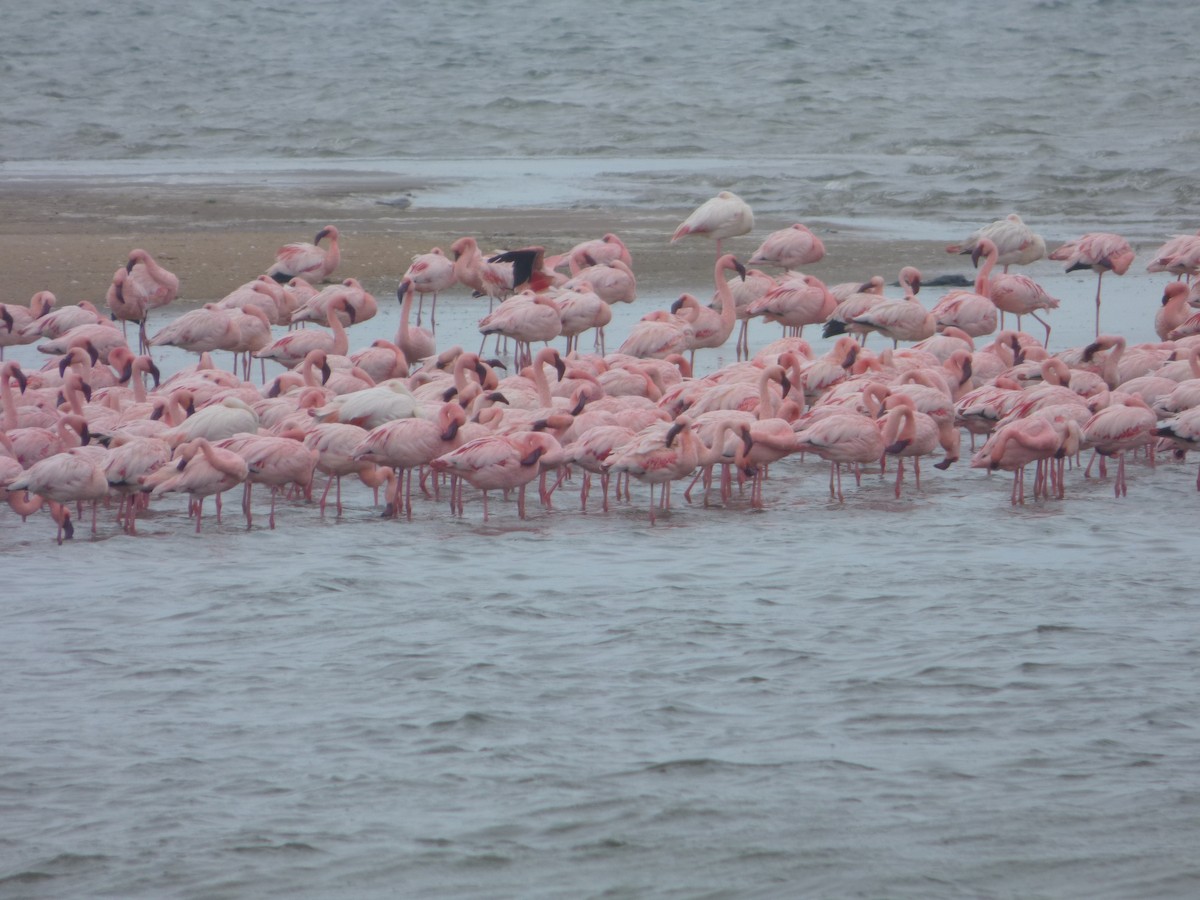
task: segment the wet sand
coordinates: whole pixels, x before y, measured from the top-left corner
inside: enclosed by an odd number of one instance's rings
[[[641,293],[700,291],[710,284],[713,242],[696,238],[671,245],[668,238],[690,209],[654,211],[606,208],[504,209],[423,208],[419,184],[340,179],[293,186],[239,187],[80,180],[16,182],[0,186],[0,200],[6,212],[0,225],[6,276],[0,302],[25,303],[38,289],[54,291],[61,305],[87,299],[100,304],[113,273],[135,246],[145,248],[181,278],[180,305],[199,304],[217,299],[266,270],[280,244],[311,239],[324,224],[336,224],[341,231],[342,262],[337,275],[356,277],[377,296],[391,291],[413,255],[473,234],[485,251],[541,244],[552,254],[610,231],[619,234],[633,252]],[[943,241],[894,239],[833,223],[807,221],[826,243],[827,257],[811,271],[830,284],[881,275],[893,282],[902,265],[916,265],[927,277],[970,272],[970,261],[945,255]],[[726,241],[726,248],[745,260],[768,233],[795,220],[759,218],[753,233]]]

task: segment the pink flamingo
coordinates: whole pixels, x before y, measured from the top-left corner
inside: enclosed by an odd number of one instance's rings
[[[1099,410],[1087,421],[1082,430],[1082,440],[1102,456],[1116,456],[1118,460],[1118,471],[1114,486],[1114,492],[1117,497],[1126,495],[1125,451],[1147,445],[1154,438],[1158,420],[1154,412],[1139,395],[1123,395],[1119,402],[1114,402]]]
[[[177,463],[171,463],[142,478],[142,489],[154,496],[174,492],[187,493],[194,504],[196,517],[196,533],[200,533],[204,497],[216,495],[217,520],[219,524],[221,509],[221,493],[245,481],[249,474],[249,468],[245,460],[233,451],[216,447],[200,436],[178,447],[176,453]]]
[[[746,311],[748,317],[762,316],[769,321],[781,324],[786,335],[800,336],[805,325],[824,323],[831,316],[838,305],[836,299],[821,280],[813,276],[795,272],[784,276],[776,286],[750,305]]]
[[[1024,479],[1025,467],[1032,462],[1037,463],[1034,485],[1034,499],[1048,494],[1043,467],[1051,459],[1064,459],[1078,452],[1081,435],[1080,425],[1075,420],[1067,420],[1061,427],[1041,416],[1016,419],[998,427],[981,449],[975,453],[970,462],[971,468],[1001,469],[1015,472],[1010,500],[1013,505],[1025,503]],[[1061,497],[1062,484],[1060,476],[1059,487]]]
[[[435,472],[451,474],[466,481],[483,493],[483,519],[488,520],[488,492],[492,490],[519,488],[518,509],[520,518],[525,518],[525,486],[539,476],[543,466],[559,464],[562,454],[561,444],[552,436],[544,432],[526,431],[503,435],[489,435],[470,440],[459,447],[433,460],[430,465]],[[458,513],[462,514],[461,486],[457,486],[455,506]]]
[[[527,365],[532,358],[532,343],[536,341],[548,342],[561,334],[562,324],[561,315],[556,301],[547,294],[540,294],[528,289],[507,299],[491,313],[480,320],[478,328],[485,340],[488,335],[497,334],[512,338],[516,344],[515,361],[518,366]]]
[[[346,423],[330,422],[313,425],[305,434],[303,440],[304,445],[318,454],[316,469],[329,477],[320,499],[320,515],[324,518],[327,498],[330,490],[336,482],[336,508],[338,517],[342,516],[341,477],[374,468],[373,464],[362,462],[353,458],[356,448],[368,434],[367,430],[357,425]]]
[[[289,325],[295,308],[295,297],[284,287],[265,275],[261,275],[254,280],[235,289],[215,304],[218,308],[243,310],[253,307],[262,311],[272,325]]]
[[[298,486],[311,500],[311,486],[319,454],[294,436],[247,434],[239,434],[216,443],[217,448],[231,450],[243,458],[247,465],[248,474],[245,481],[243,504],[248,530],[252,524],[251,493],[253,484],[264,484],[271,488],[270,529],[274,529],[277,496],[281,489],[290,485]]]
[[[39,291],[32,296],[29,306],[0,303],[0,361],[3,361],[5,347],[34,343],[38,336],[32,329],[33,323],[47,314],[53,307],[56,301],[55,295],[49,291]]]
[[[400,320],[394,342],[408,360],[419,360],[436,355],[436,340],[432,332],[419,326],[409,324],[414,286],[412,281],[402,279],[397,290],[397,297],[401,305]]]
[[[744,280],[747,269],[731,254],[724,254],[716,260],[714,271],[715,296],[720,305],[719,312],[703,306],[691,295],[686,293],[672,308],[673,313],[684,304],[684,297],[690,298],[690,307],[692,330],[688,347],[690,354],[689,362],[694,366],[694,357],[696,349],[715,349],[724,345],[732,334],[736,321],[736,305],[731,287],[724,277],[725,271],[734,271]]]
[[[345,279],[338,284],[331,285],[299,304],[290,317],[290,324],[326,321],[329,307],[341,299],[346,301],[347,306],[337,311],[338,318],[344,326],[348,327],[352,324],[364,322],[374,317],[378,311],[378,305],[374,296],[367,292],[358,280],[352,277]]]
[[[331,332],[326,332],[314,329],[307,329],[286,334],[252,355],[256,358],[276,361],[288,368],[292,368],[301,362],[310,351],[320,349],[336,355],[345,355],[349,346],[346,331],[337,315],[338,310],[352,311],[350,303],[344,296],[331,301],[327,313],[327,323]]]
[[[580,493],[581,509],[586,512],[587,500],[590,493],[592,475],[599,475],[602,492],[602,508],[605,513],[609,511],[609,495],[610,474],[606,466],[607,461],[637,436],[634,428],[615,423],[594,425],[583,432],[565,448],[564,465],[579,465],[584,471]]]
[[[715,241],[717,257],[722,256],[722,239],[748,233],[754,228],[754,217],[751,207],[743,199],[729,191],[721,191],[718,195],[706,201],[682,222],[672,235],[671,244],[686,236],[693,235],[712,237]]]
[[[1166,341],[1174,330],[1180,327],[1190,318],[1192,310],[1188,305],[1189,291],[1187,285],[1181,282],[1171,282],[1164,289],[1160,309],[1156,312],[1154,325],[1157,334],[1161,340]]]
[[[390,421],[371,430],[351,452],[355,460],[393,468],[397,471],[395,494],[390,500],[392,515],[399,516],[402,505],[407,518],[412,519],[412,473],[414,469],[431,464],[437,458],[451,452],[464,443],[460,431],[467,420],[464,410],[457,403],[445,402],[439,409],[435,419],[409,418]]]
[[[874,420],[856,412],[848,411],[838,415],[831,415],[816,419],[796,435],[795,449],[800,452],[814,452],[830,464],[830,496],[844,503],[844,495],[841,482],[841,467],[845,464],[854,464],[856,481],[861,484],[861,466],[877,462],[882,458],[885,446],[881,431]]]
[[[318,283],[328,279],[340,263],[339,231],[334,225],[327,225],[316,234],[313,243],[297,242],[286,244],[278,250],[274,263],[267,269],[267,274],[281,285],[297,277]],[[321,241],[329,237],[328,248],[319,247]]]
[[[136,535],[136,513],[141,499],[146,497],[141,490],[141,479],[168,464],[172,455],[171,447],[165,440],[151,436],[119,435],[111,440],[107,458],[103,470],[110,489],[122,495],[123,515],[119,513],[125,532]]]
[[[657,423],[642,430],[608,462],[608,472],[617,474],[626,473],[637,479],[650,485],[650,524],[655,524],[654,484],[662,484],[660,504],[664,509],[669,508],[670,481],[689,476],[699,466],[703,445],[693,431],[690,418],[680,415],[671,423]]]
[[[545,260],[550,269],[557,269],[565,260],[571,268],[572,275],[577,274],[577,270],[584,266],[609,265],[619,260],[627,267],[631,267],[633,263],[631,254],[627,246],[620,237],[613,233],[606,233],[604,237],[577,243],[568,253]]]
[[[108,496],[109,487],[101,461],[104,451],[100,449],[100,457],[91,452],[92,448],[80,447],[50,455],[35,463],[7,487],[10,492],[25,491],[65,505],[74,502],[89,502],[93,503],[92,532],[96,533],[96,503]],[[57,540],[62,544],[64,528],[60,521]]]
[[[451,251],[454,257],[454,271],[459,282],[470,289],[478,296],[489,296],[489,311],[493,310],[495,300],[504,298],[513,291],[513,265],[505,262],[491,263],[485,260],[474,237],[465,236],[456,240],[451,246]]]
[[[825,256],[825,248],[822,241],[807,227],[799,222],[775,232],[768,236],[750,258],[746,265],[751,266],[755,265],[778,267],[791,270],[818,262]]]
[[[612,321],[612,307],[598,294],[586,280],[573,279],[576,283],[574,287],[569,289],[565,288],[554,296],[560,311],[561,334],[567,338],[566,352],[569,354],[578,347],[578,336],[589,329],[596,329],[596,346],[602,355],[604,351],[604,328]]]
[[[419,299],[416,320],[417,326],[421,324],[424,298],[426,294],[432,294],[430,321],[431,330],[436,328],[436,303],[440,292],[448,290],[458,282],[454,262],[440,247],[434,247],[429,252],[416,255],[400,280],[410,282]]]
[[[119,298],[119,304],[112,310],[117,319],[128,315],[130,320],[139,321],[139,352],[145,353],[148,346],[146,331],[146,319],[150,310],[166,306],[176,298],[179,288],[179,280],[177,276],[163,267],[145,249],[135,249],[130,252],[125,268],[126,274],[124,278],[114,279],[113,286]]]
[[[1179,277],[1186,276],[1190,279],[1200,271],[1200,230],[1193,235],[1175,235],[1155,251],[1153,258],[1146,268],[1150,273],[1166,271]]]
[[[201,308],[189,311],[160,330],[146,342],[148,346],[175,346],[181,349],[198,354],[218,350],[230,350],[240,337],[234,318],[235,313],[231,310],[219,308],[214,304],[207,304]]]
[[[1007,273],[1008,266],[1014,264],[1027,265],[1046,256],[1046,247],[1044,239],[1029,228],[1018,215],[1014,213],[1001,220],[997,220],[975,231],[963,242],[946,246],[946,252],[957,254],[973,254],[982,238],[991,240],[998,249],[998,262]]]
[[[102,323],[108,321],[92,302],[84,300],[78,304],[58,308],[28,322],[21,330],[24,337],[54,339],[77,325]]]
[[[607,304],[631,303],[637,298],[637,287],[636,278],[631,267],[619,258],[608,263],[597,263],[579,269],[561,286],[563,290],[577,289],[579,285],[586,282]]]
[[[1183,410],[1159,423],[1155,432],[1157,436],[1171,442],[1183,453],[1200,448],[1200,406]],[[1197,491],[1200,491],[1200,470],[1198,470],[1196,485]]]
[[[1069,272],[1089,268],[1097,274],[1095,335],[1100,336],[1099,320],[1102,280],[1103,274],[1110,271],[1119,276],[1125,274],[1135,257],[1135,253],[1126,239],[1116,234],[1100,232],[1091,232],[1064,244],[1049,254],[1049,260],[1065,261],[1065,270]]]
[[[996,331],[998,316],[997,307],[990,298],[990,274],[998,259],[998,248],[990,238],[984,237],[979,239],[972,253],[972,259],[977,262],[981,255],[986,255],[986,260],[976,276],[974,291],[956,290],[949,291],[937,302],[931,311],[940,330],[946,327],[956,327],[973,338],[983,336]]]
[[[884,303],[896,302],[883,295],[884,282],[881,276],[873,276],[870,280],[859,285],[857,289],[841,298],[825,323],[822,337],[833,337],[847,332],[860,335],[865,343],[865,336],[871,329],[854,321],[857,317],[866,315],[875,307]],[[916,267],[906,266],[900,270],[898,281],[904,293],[903,300],[914,301],[921,288],[921,273]],[[832,288],[830,293],[838,294]]]
[[[916,487],[920,491],[920,474],[919,457],[934,453],[939,445],[939,428],[931,417],[916,410],[911,398],[899,396],[889,400],[895,403],[880,422],[881,434],[886,454],[897,457],[897,476],[895,484],[895,497],[900,498],[904,467],[903,462],[905,458],[912,458]]]

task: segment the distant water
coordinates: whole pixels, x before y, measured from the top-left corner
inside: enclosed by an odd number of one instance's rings
[[[335,4],[296,9],[266,0],[206,0],[182,8],[142,1],[120,6],[68,0],[49,10],[38,4],[13,5],[0,41],[0,175],[18,177],[48,160],[85,175],[100,161],[134,160],[133,171],[235,172],[248,166],[403,171],[436,165],[466,180],[496,160],[528,161],[529,173],[548,172],[549,189],[527,178],[521,191],[475,197],[475,201],[689,206],[723,186],[736,189],[759,210],[788,216],[981,222],[1016,209],[1029,219],[1157,235],[1196,227],[1200,203],[1194,160],[1200,132],[1200,98],[1189,0],[1164,0],[1148,6],[1111,0],[906,5],[871,9],[805,0],[765,0],[744,11],[710,2],[616,0],[602,6],[560,1],[531,5],[508,0]]]

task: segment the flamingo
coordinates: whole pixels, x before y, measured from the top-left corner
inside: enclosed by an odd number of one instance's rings
[[[743,281],[746,276],[746,269],[733,254],[725,254],[718,257],[714,267],[715,298],[720,304],[719,312],[700,305],[694,296],[685,294],[690,300],[691,322],[692,328],[688,348],[690,352],[689,362],[694,366],[694,357],[696,349],[715,349],[723,346],[732,334],[736,320],[736,304],[731,286],[724,277],[725,271],[734,271]],[[673,313],[682,302],[678,301],[672,308]]]
[[[125,268],[125,276],[115,276],[112,287],[118,299],[117,306],[109,305],[115,317],[125,320],[139,322],[139,352],[145,353],[148,346],[146,331],[146,320],[150,310],[165,306],[175,299],[179,289],[179,280],[176,275],[163,267],[146,250],[138,248],[130,251]]]
[[[415,289],[413,282],[403,278],[398,285],[397,296],[401,306],[400,319],[397,332],[393,342],[409,360],[416,360],[434,356],[436,352],[436,340],[432,332],[417,325],[409,325],[409,319],[411,314],[412,296]]]
[[[1188,286],[1181,282],[1172,282],[1165,286],[1160,308],[1156,313],[1154,323],[1156,333],[1161,341],[1183,336],[1183,332],[1171,338],[1172,332],[1184,325],[1192,315],[1188,303],[1190,294]]]
[[[297,277],[307,281],[319,283],[328,279],[340,263],[339,231],[334,225],[327,225],[316,233],[313,243],[297,242],[286,244],[277,251],[275,260],[265,273],[278,282],[284,284]],[[321,241],[329,237],[328,248],[319,247]]]
[[[377,315],[378,307],[375,297],[367,292],[356,278],[345,278],[340,284],[329,286],[300,303],[291,314],[289,324],[296,324],[304,322],[324,322],[327,318],[328,308],[340,299],[344,299],[348,306],[337,311],[338,317],[344,326],[366,321]]]
[[[770,266],[793,270],[818,262],[825,256],[825,248],[822,241],[807,227],[800,223],[795,223],[787,228],[774,232],[767,237],[747,262],[747,266]]]
[[[515,360],[518,367],[527,364],[532,358],[532,343],[536,341],[549,342],[561,333],[562,321],[557,302],[547,294],[542,294],[526,289],[504,301],[491,313],[479,321],[479,331],[486,337],[491,334],[499,334],[513,339],[516,344]]]
[[[781,279],[777,285],[751,304],[746,311],[747,317],[763,316],[766,320],[782,324],[786,335],[800,336],[805,325],[823,323],[832,315],[837,306],[836,299],[820,279],[794,271]]]
[[[721,191],[714,197],[706,201],[682,222],[672,235],[671,244],[686,236],[695,235],[712,237],[715,241],[717,257],[722,256],[722,239],[748,233],[754,228],[754,217],[751,207],[743,199],[729,191]]]
[[[512,264],[511,290],[515,291],[529,289],[535,292],[542,292],[555,285],[554,273],[546,269],[543,246],[532,246],[515,250],[504,251],[488,258],[487,262],[492,265],[501,264]]]
[[[1004,267],[1005,273],[1012,264],[1027,265],[1046,256],[1046,247],[1044,239],[1025,224],[1019,215],[1012,213],[1003,219],[997,220],[975,231],[963,242],[946,246],[946,252],[957,254],[973,254],[982,239],[990,239],[998,249],[998,263]]]
[[[693,431],[690,418],[680,415],[671,423],[659,422],[645,428],[608,461],[607,468],[610,473],[627,473],[650,486],[649,516],[651,525],[655,524],[654,484],[662,484],[660,504],[664,509],[669,508],[669,485],[671,481],[690,475],[700,464],[703,445]]]
[[[1118,460],[1118,470],[1114,486],[1115,496],[1119,497],[1127,495],[1125,468],[1125,451],[1146,445],[1153,439],[1158,423],[1157,416],[1141,397],[1136,395],[1123,395],[1118,402],[1114,402],[1099,410],[1087,421],[1082,430],[1082,440],[1102,456],[1116,456]]]
[[[327,323],[331,331],[327,332],[314,329],[307,329],[286,334],[260,350],[253,352],[252,357],[273,360],[289,368],[296,366],[314,349],[321,349],[337,355],[345,355],[349,346],[346,331],[336,313],[340,310],[352,311],[352,307],[345,296],[332,299],[327,311]]]
[[[29,306],[0,303],[0,362],[4,357],[4,349],[7,347],[33,343],[41,334],[32,328],[33,324],[50,312],[56,302],[55,295],[49,291],[39,291],[32,296]]]
[[[468,441],[450,452],[436,458],[430,464],[433,471],[457,476],[483,492],[483,520],[488,521],[488,492],[492,490],[519,488],[518,511],[521,518],[525,518],[525,486],[539,476],[543,466],[556,465],[561,461],[562,448],[556,438],[544,432],[525,431],[502,435],[488,435]],[[459,487],[456,508],[460,515],[462,511],[461,488]]]
[[[104,451],[100,448],[78,447],[50,455],[36,462],[7,486],[10,492],[26,491],[61,504],[89,501],[93,503],[92,532],[96,533],[96,503],[108,496],[109,485],[104,473],[103,460]],[[59,544],[63,542],[64,526],[60,522],[57,539]]]
[[[249,468],[245,460],[233,451],[216,447],[203,437],[198,437],[176,448],[177,462],[166,465],[142,479],[142,489],[154,496],[174,492],[187,493],[195,505],[196,533],[200,533],[204,497],[216,495],[217,518],[220,522],[221,502],[220,495],[230,488],[245,481],[249,474]]]
[[[31,320],[20,330],[23,337],[54,339],[77,325],[88,324],[96,324],[108,321],[92,302],[84,300],[77,304],[54,309],[37,318]]]
[[[623,240],[615,233],[606,233],[602,238],[579,242],[566,254],[546,260],[546,265],[551,269],[557,269],[565,260],[571,268],[572,275],[577,274],[577,269],[583,266],[602,265],[610,265],[619,260],[627,267],[633,266],[632,256]]]
[[[825,416],[811,420],[796,436],[795,451],[800,452],[814,452],[830,464],[830,496],[844,502],[841,480],[841,468],[843,464],[854,464],[857,481],[861,482],[861,466],[880,461],[884,451],[883,438],[875,420],[858,412],[847,410],[838,414]]]
[[[976,277],[973,291],[953,290],[943,295],[931,310],[939,330],[953,326],[974,338],[993,333],[997,326],[997,308],[990,298],[990,274],[998,259],[998,247],[990,238],[983,237],[978,240],[972,253],[972,259],[977,263],[980,256],[987,256]]]
[[[454,257],[454,270],[458,281],[480,296],[486,295],[489,299],[489,311],[493,310],[495,300],[504,298],[513,291],[513,267],[511,263],[502,262],[492,263],[485,260],[474,237],[465,236],[456,240],[451,246],[451,251]]]
[[[1135,253],[1126,239],[1113,233],[1091,232],[1062,245],[1049,254],[1048,259],[1065,262],[1065,270],[1069,272],[1089,268],[1097,274],[1095,335],[1099,337],[1101,291],[1103,274],[1110,271],[1119,276],[1125,274],[1135,257]]]
[[[870,280],[857,286],[856,290],[842,298],[828,318],[822,332],[823,337],[832,337],[850,332],[862,336],[865,343],[865,335],[872,329],[854,321],[857,317],[867,315],[875,306],[885,303],[894,302],[883,295],[883,277],[873,276]],[[904,292],[904,300],[913,302],[921,287],[921,272],[914,266],[905,266],[900,271],[898,281]],[[831,293],[837,294],[832,288]]]
[[[1146,268],[1150,273],[1166,271],[1179,277],[1187,276],[1189,279],[1200,272],[1200,230],[1193,235],[1175,235],[1154,252],[1153,258]]]
[[[607,263],[597,263],[578,270],[560,287],[564,290],[573,290],[585,282],[609,305],[619,302],[631,303],[637,298],[637,287],[636,278],[630,266],[620,258]]]
[[[904,469],[903,460],[912,457],[916,488],[920,491],[920,474],[919,457],[935,452],[939,444],[939,428],[931,417],[916,410],[911,398],[900,396],[889,399],[897,401],[879,423],[885,454],[897,457],[897,475],[895,485],[895,496],[899,500]]]
[[[368,433],[367,429],[350,423],[330,422],[314,425],[304,435],[303,444],[318,453],[316,470],[330,477],[321,496],[320,505],[321,516],[324,517],[328,494],[335,481],[337,485],[336,498],[337,516],[342,516],[341,477],[374,468],[372,464],[353,459],[355,450]]]
[[[453,287],[458,281],[453,260],[439,247],[435,247],[426,253],[415,255],[401,279],[412,284],[414,292],[419,296],[416,324],[420,326],[422,317],[423,303],[426,294],[432,294],[430,321],[430,330],[436,330],[435,311],[439,293]]]
[[[270,529],[274,529],[277,496],[280,489],[289,485],[295,485],[302,489],[306,496],[311,497],[311,485],[319,453],[291,436],[247,434],[239,434],[216,443],[217,448],[231,450],[245,460],[247,467],[243,505],[248,529],[252,526],[251,503],[252,484],[270,485],[271,493],[271,507],[268,520]]]
[[[578,345],[578,335],[589,329],[596,329],[596,344],[602,355],[604,351],[604,328],[612,321],[612,307],[598,294],[587,280],[573,279],[575,287],[563,290],[554,297],[558,305],[560,316],[560,333],[567,338],[566,352],[570,354]]]
[[[354,460],[394,468],[397,474],[394,497],[390,498],[393,516],[398,516],[402,505],[407,518],[412,519],[412,469],[431,464],[437,458],[454,450],[464,442],[459,429],[468,422],[465,412],[457,403],[447,402],[442,405],[433,419],[419,418],[398,419],[375,427],[350,451]]]
[[[1043,465],[1051,459],[1063,459],[1076,453],[1081,439],[1081,429],[1077,421],[1067,420],[1061,428],[1047,418],[1035,416],[1013,420],[999,426],[980,450],[975,453],[970,462],[971,468],[982,468],[992,471],[999,469],[1015,472],[1009,501],[1014,505],[1025,503],[1024,470],[1029,463],[1036,462],[1038,468],[1034,484],[1034,499],[1046,494],[1045,477],[1042,473]],[[1059,489],[1061,497],[1062,484],[1060,476]]]

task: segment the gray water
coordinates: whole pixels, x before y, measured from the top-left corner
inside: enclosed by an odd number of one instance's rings
[[[523,520],[498,496],[487,524],[473,496],[462,519],[433,499],[418,500],[413,523],[381,520],[370,490],[348,488],[341,519],[291,501],[268,530],[262,496],[248,531],[233,500],[195,536],[182,501],[165,497],[128,537],[107,515],[59,548],[49,519],[0,512],[0,897],[1194,897],[1199,890],[1200,783],[1196,763],[1198,635],[1192,578],[1195,465],[1161,459],[1131,463],[1129,497],[1114,499],[1111,481],[1068,471],[1066,499],[1010,505],[1008,476],[929,468],[895,500],[890,479],[868,474],[843,505],[829,502],[825,466],[793,459],[772,466],[764,511],[681,500],[651,528],[644,487],[609,513],[579,511],[576,480]],[[761,2],[750,13],[712,4],[357,4],[293,11],[260,3],[11,8],[0,42],[0,174],[9,179],[52,177],[226,181],[376,170],[431,179],[413,203],[690,206],[728,186],[768,213],[880,222],[949,239],[1012,209],[1065,233],[1103,228],[1151,238],[1195,228],[1196,71],[1186,4],[1060,3],[882,10]],[[1054,350],[1089,339],[1095,278],[1043,261],[1030,270],[1064,305],[1052,314]],[[1105,279],[1105,329],[1148,341],[1164,277],[1145,275],[1143,259],[1125,279]],[[439,302],[439,342],[474,345],[480,304],[461,295]],[[395,302],[351,331],[353,347],[396,330]],[[666,305],[679,291],[617,310],[610,348],[645,309]],[[731,360],[710,351],[701,372]],[[8,353],[35,368],[33,348]],[[188,360],[162,351],[167,371]]]
[[[506,0],[312,5],[302,11],[263,0],[194,2],[181,9],[143,1],[111,6],[78,0],[53,4],[9,4],[0,48],[0,174],[13,179],[48,170],[92,176],[98,161],[179,177],[284,168],[419,173],[432,164],[462,180],[496,160],[533,160],[526,170],[549,180],[523,179],[516,201],[690,208],[720,188],[733,187],[760,211],[809,218],[857,217],[978,223],[1018,209],[1027,219],[1157,235],[1196,228],[1198,194],[1194,148],[1200,133],[1193,3],[1067,0],[997,4],[978,1],[873,7],[802,0],[765,0],[744,11],[713,2],[617,0],[602,6],[557,0],[533,5]]]

